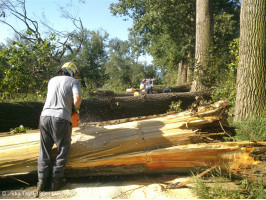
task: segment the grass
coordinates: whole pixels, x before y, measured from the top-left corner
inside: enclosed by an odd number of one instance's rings
[[[215,170],[217,171],[212,172],[206,177],[198,179],[195,179],[194,186],[192,190],[200,199],[266,199],[266,193],[264,188],[262,184],[253,182],[246,179],[238,180],[233,179],[230,173],[223,172],[219,169]]]
[[[236,133],[236,135],[232,138],[236,141],[242,141],[246,140],[257,141],[265,141],[266,139],[266,117],[251,117],[247,119],[240,122],[235,123],[232,119],[229,120],[230,126],[235,129]]]
[[[1,95],[0,98],[0,102],[10,102],[8,103],[15,102],[29,102],[40,101],[44,101],[46,97],[46,94],[40,95],[42,94],[30,94],[18,93],[20,94],[6,95]]]
[[[20,126],[13,129],[11,127],[10,132],[11,133],[26,133],[27,130],[30,130],[30,128],[25,127],[22,125],[20,125]]]

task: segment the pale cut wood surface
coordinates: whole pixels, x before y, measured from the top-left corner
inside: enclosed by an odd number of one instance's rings
[[[190,146],[191,144],[201,142],[201,138],[206,136],[198,136],[198,131],[203,127],[210,127],[217,126],[219,120],[225,126],[227,126],[226,118],[223,115],[227,106],[226,102],[218,102],[212,105],[198,108],[198,113],[188,111],[180,113],[160,116],[147,117],[147,119],[126,119],[98,123],[84,124],[80,127],[74,128],[72,132],[72,141],[71,152],[65,173],[71,176],[90,175],[123,174],[141,172],[146,173],[154,170],[183,169],[187,169],[195,167],[201,167],[209,163],[215,163],[220,162],[220,156],[232,151],[234,156],[242,154],[237,143],[219,144],[197,144]],[[22,174],[37,171],[37,161],[39,150],[39,131],[30,133],[1,137],[0,142],[0,176],[6,176],[10,174]],[[211,133],[206,135],[217,134],[225,134],[223,133]],[[191,159],[189,160],[178,160],[181,158]],[[82,171],[82,173],[75,173],[75,171]],[[203,153],[205,148],[207,153]],[[126,121],[125,123],[119,123]]]

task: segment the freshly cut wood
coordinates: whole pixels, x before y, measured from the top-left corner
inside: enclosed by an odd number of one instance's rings
[[[229,166],[233,170],[239,170],[247,168],[253,165],[258,165],[260,161],[256,161],[249,155],[253,148],[252,146],[261,145],[265,146],[266,142],[255,143],[249,142],[241,142],[237,143],[233,142],[228,142],[226,143],[208,143],[183,145],[135,153],[131,153],[108,157],[106,158],[95,159],[86,161],[76,160],[71,159],[67,166],[66,176],[83,176],[90,175],[88,176],[101,175],[114,175],[144,173],[153,173],[174,172],[178,173],[189,172],[200,168],[204,168],[215,165],[219,165],[226,170]]]
[[[196,144],[206,142],[215,142],[212,136],[226,135],[223,131],[228,126],[225,111],[228,107],[227,103],[222,101],[207,106],[197,107],[196,110],[178,113],[118,120],[98,123],[85,123],[78,127],[73,129],[71,153],[66,168],[66,176],[84,176],[120,174],[149,173],[154,173],[162,171],[174,171],[179,172],[218,163],[232,163],[247,152],[242,146],[250,145],[252,149],[255,143],[230,143]],[[0,144],[0,176],[4,176],[34,172],[37,170],[37,160],[39,149],[39,131],[31,133],[1,137]]]

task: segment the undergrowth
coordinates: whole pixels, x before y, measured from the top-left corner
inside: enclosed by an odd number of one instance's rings
[[[168,112],[175,111],[173,112],[178,112],[182,111],[181,107],[180,107],[182,103],[182,102],[180,99],[179,101],[175,102],[177,101],[172,101],[170,106],[169,107],[169,108]]]
[[[199,179],[195,178],[194,185],[192,189],[195,194],[201,199],[266,199],[266,193],[264,187],[261,183],[256,183],[245,178],[241,180],[234,180],[230,173],[222,172],[220,168],[217,169],[209,174],[209,175]]]
[[[239,122],[233,122],[232,118],[229,122],[232,128],[234,128],[236,132],[236,135],[232,138],[236,141],[250,140],[253,141],[262,141],[266,140],[266,117],[251,117],[247,119]]]
[[[18,93],[20,94],[6,95],[0,94],[0,102],[4,102],[2,103],[9,102],[7,103],[16,102],[31,102],[40,101],[44,101],[46,97],[46,94],[30,94]]]
[[[11,127],[10,132],[11,133],[26,133],[27,130],[29,130],[31,129],[23,126],[24,125],[19,125],[21,126],[12,129]]]

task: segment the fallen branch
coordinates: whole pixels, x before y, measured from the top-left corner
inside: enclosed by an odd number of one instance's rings
[[[218,166],[216,165],[199,174],[195,177],[193,177],[188,180],[181,183],[179,182],[173,184],[167,185],[167,187],[165,188],[170,189],[175,189],[180,188],[185,186],[196,179],[198,179],[211,171],[217,168]]]

